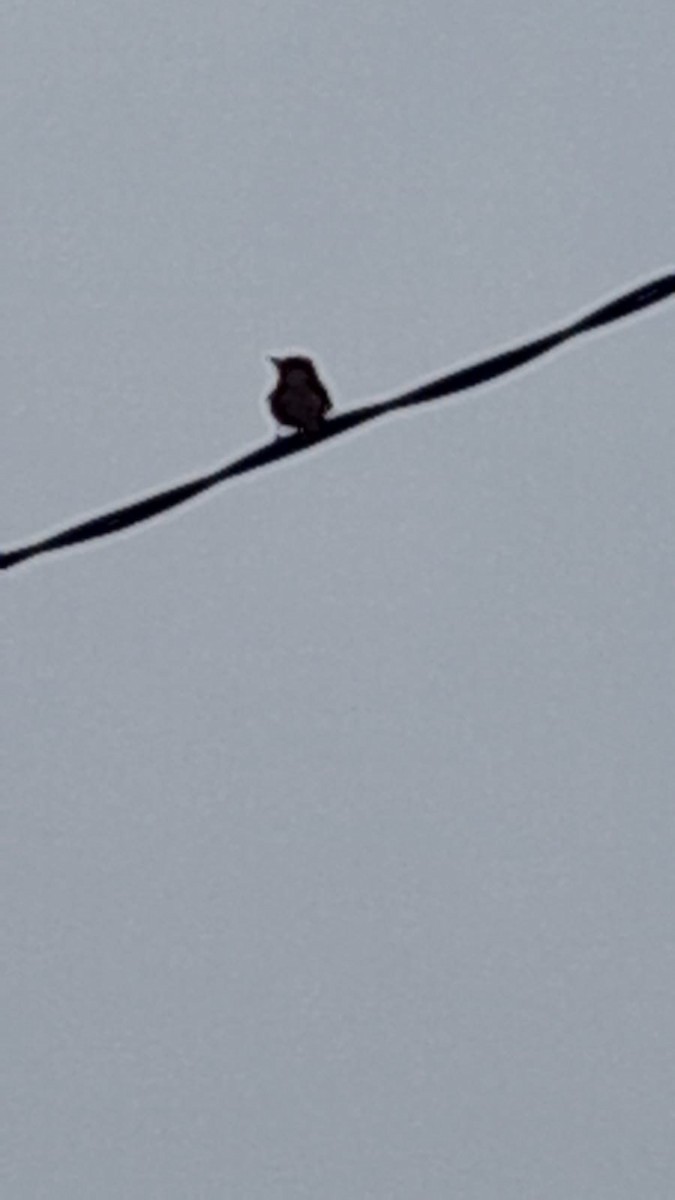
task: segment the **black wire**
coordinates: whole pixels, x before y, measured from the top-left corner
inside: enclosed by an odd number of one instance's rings
[[[119,532],[179,505],[224,482],[312,448],[376,418],[458,393],[489,382],[517,368],[579,336],[632,315],[675,294],[675,274],[671,273],[631,291],[552,333],[421,385],[391,399],[363,406],[332,417],[318,436],[309,437],[300,433],[269,443],[214,471],[126,505],[111,512],[97,516],[43,539],[0,554],[0,569],[7,569],[33,557]]]

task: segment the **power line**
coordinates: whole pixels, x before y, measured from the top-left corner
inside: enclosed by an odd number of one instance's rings
[[[490,382],[565,344],[575,338],[635,314],[675,295],[675,274],[671,273],[630,291],[549,334],[418,386],[391,399],[366,405],[334,416],[323,426],[321,434],[310,438],[300,433],[267,444],[216,470],[87,520],[64,530],[6,552],[0,552],[0,569],[7,569],[31,558],[120,532],[182,504],[217,485],[318,446],[369,421],[418,405],[432,402]]]

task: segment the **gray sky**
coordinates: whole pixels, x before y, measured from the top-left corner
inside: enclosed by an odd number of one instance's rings
[[[4,1195],[13,1200],[300,1200],[636,1200],[670,1200],[675,1192],[672,555],[674,306],[665,305],[466,398],[375,425],[123,536],[35,562],[3,577],[3,861],[2,865]],[[675,10],[671,3],[355,3],[37,0],[6,6],[2,38],[4,421],[0,543],[5,548],[231,458],[273,433],[261,400],[271,382],[263,354],[300,347],[316,355],[340,405],[360,402],[523,339],[673,266]]]

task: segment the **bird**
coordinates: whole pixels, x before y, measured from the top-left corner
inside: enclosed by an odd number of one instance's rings
[[[275,387],[267,399],[273,416],[280,425],[292,428],[303,434],[316,436],[321,432],[326,416],[333,408],[332,402],[311,358],[298,355],[286,357],[269,356],[269,360],[277,369],[278,379]]]

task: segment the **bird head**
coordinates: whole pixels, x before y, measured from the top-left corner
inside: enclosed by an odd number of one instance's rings
[[[276,367],[280,377],[287,379],[291,373],[308,378],[315,378],[317,374],[316,369],[311,359],[305,356],[296,355],[287,357],[273,356],[269,356],[269,361]]]

